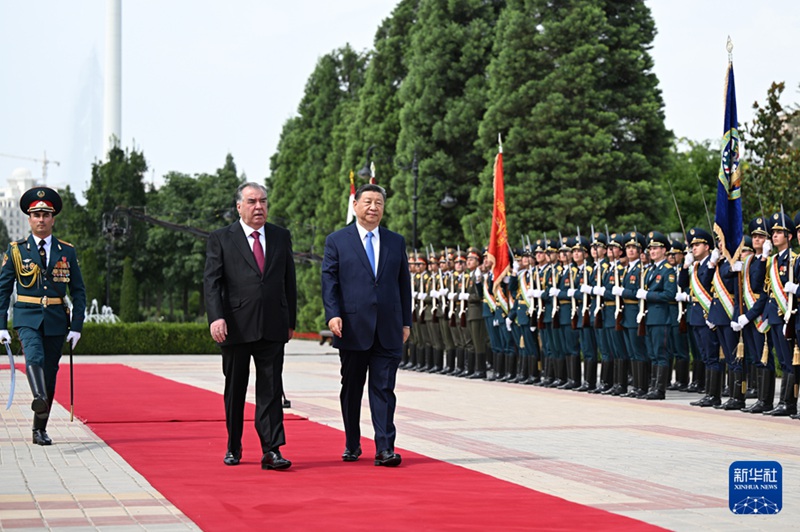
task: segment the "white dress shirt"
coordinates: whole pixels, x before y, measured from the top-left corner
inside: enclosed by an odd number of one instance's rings
[[[372,240],[374,252],[375,260],[375,266],[376,270],[375,274],[377,277],[377,269],[379,264],[380,250],[380,244],[379,227],[376,227],[372,232],[373,235]],[[356,227],[358,231],[362,244],[366,253],[367,237],[367,233],[371,231],[369,231],[356,222]]]

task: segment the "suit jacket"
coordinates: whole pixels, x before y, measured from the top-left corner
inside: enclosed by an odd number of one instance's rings
[[[377,276],[373,273],[355,223],[344,228],[331,234],[326,238],[321,278],[323,302],[326,322],[337,316],[342,319],[342,338],[333,337],[333,346],[340,349],[359,351],[370,350],[376,337],[386,350],[401,350],[403,343],[403,326],[411,327],[411,283],[404,237],[383,227],[379,227],[380,249]]]
[[[17,296],[59,298],[63,299],[68,290],[73,306],[70,322],[62,304],[51,304],[45,307],[40,304],[17,301],[14,305],[14,328],[23,326],[37,329],[42,326],[46,336],[67,335],[68,326],[72,331],[81,332],[85,316],[86,300],[85,289],[76,254],[72,245],[52,237],[47,267],[42,264],[37,245],[32,234],[27,238],[13,243],[19,251],[23,271],[22,284],[32,284],[27,288],[17,282]],[[7,329],[7,311],[17,275],[12,258],[12,246],[9,247],[3,258],[3,265],[0,274],[0,328]],[[30,282],[38,270],[38,278],[36,282]]]
[[[212,232],[208,237],[204,281],[206,307],[209,324],[220,318],[227,320],[228,337],[219,345],[232,345],[262,340],[281,342],[288,342],[288,330],[296,328],[297,297],[295,268],[290,234],[288,230],[269,223],[265,223],[265,265],[263,275],[259,270],[246,236],[238,220],[231,225]]]

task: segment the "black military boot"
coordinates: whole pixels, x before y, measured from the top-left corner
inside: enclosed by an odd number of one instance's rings
[[[757,369],[756,365],[751,363],[748,367],[747,389],[745,395],[745,399],[759,398],[758,389],[759,382]]]
[[[687,390],[688,392],[705,394],[705,389],[706,375],[707,373],[704,362],[698,358],[695,358],[692,362],[692,381]]]
[[[729,379],[730,379],[731,395],[730,399],[721,406],[721,409],[726,410],[740,410],[746,407],[745,400],[745,395],[742,389],[743,383],[743,374],[742,370],[732,370]]]
[[[403,349],[401,359],[398,369],[404,369],[405,365],[407,364],[409,359],[409,355],[412,345],[409,341],[403,344]],[[323,341],[324,343],[324,338]]]
[[[465,350],[464,353],[463,367],[460,373],[455,374],[456,377],[465,378],[470,376],[474,371],[476,359],[476,355],[474,351],[470,350]]]
[[[433,348],[430,367],[427,370],[428,373],[439,373],[442,369],[443,364],[444,360],[444,354],[443,350],[437,348]]]
[[[452,348],[448,349],[445,355],[445,366],[440,373],[447,375],[451,374],[454,371],[456,358],[457,348]]]
[[[32,443],[42,446],[47,446],[52,445],[52,441],[46,431],[50,411],[51,411],[55,389],[48,389],[46,404],[46,410],[47,416],[42,417],[38,415],[34,416],[33,422],[32,439]]]
[[[570,389],[574,387],[574,366],[572,362],[572,355],[566,355],[564,359],[561,359],[564,361],[565,377],[560,385],[555,388],[559,389]]]
[[[633,379],[629,389],[622,397],[631,397],[635,398],[642,394],[642,385],[640,381],[642,374],[640,370],[640,366],[644,363],[643,362],[634,360],[630,360],[630,365],[632,373]]]
[[[595,390],[597,387],[597,359],[597,358],[584,360],[584,377],[580,387],[576,388],[575,391],[582,392],[587,392]]]
[[[516,376],[512,382],[515,383],[525,383],[530,376],[529,369],[530,371],[529,360],[533,356],[519,354],[517,357],[517,369]]]
[[[600,375],[600,383],[593,389],[588,391],[588,393],[595,394],[599,394],[606,391],[612,387],[613,387],[613,372],[614,358],[609,358],[601,362]]]
[[[486,375],[484,376],[484,380],[491,382],[498,380],[498,361],[499,357],[497,353],[493,352],[491,355],[492,365],[493,366],[491,371],[487,371]]]
[[[539,357],[536,355],[532,355],[526,358],[526,362],[528,366],[528,378],[522,383],[528,385],[535,385],[541,382],[541,373],[539,367]]]
[[[705,407],[712,407],[721,404],[722,376],[722,372],[719,370],[709,370],[706,385],[709,393],[701,400],[691,404],[696,406]]]
[[[416,357],[416,344],[409,344],[408,357],[405,364],[401,364],[399,368],[404,370],[411,369],[415,365]]]
[[[791,414],[786,413],[786,407],[785,400],[787,391],[788,377],[789,372],[785,371],[782,373],[781,384],[779,395],[779,401],[774,409],[767,410],[763,412],[763,415],[778,416],[786,416]]]
[[[757,373],[758,383],[756,387],[758,392],[757,401],[750,406],[740,409],[744,412],[749,413],[762,413],[767,410],[765,400],[765,398],[769,385],[766,380],[769,373],[767,368],[757,368]],[[772,405],[774,393],[774,389],[773,388],[772,396],[769,397],[769,411],[774,407]],[[772,386],[774,387],[774,374],[771,374]]]
[[[792,369],[790,369],[787,384],[787,395],[785,400],[787,415],[792,416],[797,414],[797,406],[798,398],[795,394],[795,377]]]
[[[505,373],[501,379],[498,379],[502,382],[513,382],[516,377],[517,363],[517,355],[513,353],[509,354],[506,354],[504,358],[505,368]]]
[[[474,367],[469,369],[473,371],[465,378],[472,379],[486,379],[487,375],[486,364],[486,352],[482,353],[477,353],[475,356]]]
[[[640,380],[643,394],[642,392],[635,398],[640,399],[645,399],[647,394],[655,389],[655,375],[656,373],[655,368],[649,361],[645,361],[642,363],[643,369],[642,368],[643,374]]]
[[[38,365],[31,365],[26,367],[26,373],[33,397],[31,408],[37,418],[43,419],[47,419],[49,411],[49,405],[44,373],[44,369]]]
[[[541,381],[536,385],[542,387],[548,387],[552,383],[555,378],[553,359],[550,355],[544,358],[544,368],[543,375]]]
[[[623,376],[626,372],[625,367],[627,361],[622,359],[615,360],[613,370],[613,382],[612,387],[601,393],[605,395],[619,396],[627,393],[627,381],[623,382]]]
[[[557,388],[561,386],[567,382],[566,367],[566,359],[562,357],[560,358],[555,358],[551,361],[554,367],[554,380],[546,387],[553,388]]]
[[[671,372],[669,366],[662,366],[654,366],[655,372],[655,379],[653,389],[644,396],[644,399],[649,400],[664,400],[667,384],[670,380]]]
[[[465,359],[464,358],[465,353],[464,349],[460,348],[455,348],[455,356],[452,370],[446,374],[452,376],[457,376],[463,371]]]

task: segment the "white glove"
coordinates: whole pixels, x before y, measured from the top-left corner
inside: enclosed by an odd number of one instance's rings
[[[715,248],[711,253],[709,260],[709,266],[711,267],[715,267],[720,257],[720,253],[718,249]]]
[[[744,328],[749,322],[749,319],[745,316],[747,315],[742,314],[737,318],[737,322],[740,326],[740,328]]]
[[[74,349],[78,342],[81,336],[81,333],[73,331],[70,331],[67,336],[66,338],[66,342],[70,344],[73,349]]]
[[[0,343],[10,343],[11,341],[11,336],[8,330],[7,329],[4,329],[0,330]]]
[[[612,294],[615,296],[622,296],[624,291],[623,287],[615,286],[613,287],[612,288]]]
[[[515,275],[518,274],[520,266],[519,262],[515,260],[512,265],[512,271]]]
[[[768,257],[770,254],[772,249],[772,245],[770,240],[765,240],[763,244],[762,251],[762,257]]]
[[[467,293],[460,293],[458,294],[458,298],[460,301],[464,301],[468,300],[469,296],[469,294]]]
[[[448,294],[449,290],[448,288],[441,288],[443,289],[439,290],[439,298]]]
[[[643,289],[638,289],[636,295],[637,299],[646,300],[648,291]]]
[[[742,326],[736,321],[731,321],[730,325],[731,329],[735,332],[738,332],[742,330]]]
[[[512,321],[510,318],[506,318],[505,321],[505,323],[507,331],[511,331],[512,329]]]
[[[586,284],[582,284],[580,287],[580,292],[586,294],[591,295],[592,293],[592,286]]]
[[[741,261],[737,261],[731,264],[731,271],[736,272],[741,272],[743,268],[743,262]]]
[[[606,288],[602,286],[598,286],[593,288],[592,293],[595,295],[600,296],[604,296]]]
[[[418,300],[422,301],[425,299],[426,295],[426,293],[424,292],[418,292],[417,296]]]
[[[495,327],[499,326],[499,323],[497,319],[494,319],[493,322],[493,326]]]
[[[688,269],[693,263],[695,259],[693,255],[690,250],[686,255],[684,259],[684,266]]]
[[[482,278],[482,272],[479,270],[481,269],[476,269],[473,273],[474,278],[476,282],[480,282]]]
[[[712,330],[715,329],[716,326],[712,323],[710,321],[706,320],[705,322],[708,328]]]
[[[504,284],[509,284],[510,282],[511,277],[507,275],[508,276],[505,276],[503,280]]]
[[[554,287],[553,287],[549,289],[549,296],[555,298],[559,296],[560,291],[558,288]]]
[[[532,326],[530,326],[530,330],[533,332],[537,331],[536,330],[536,327]]]
[[[793,282],[787,282],[784,286],[785,289],[788,293],[797,294],[798,290],[798,284]]]
[[[576,290],[573,288],[571,288],[567,290],[567,294],[569,298],[570,298],[574,297]]]
[[[679,302],[689,302],[690,298],[688,293],[681,292],[677,293],[676,292],[675,300]]]
[[[529,298],[535,298],[535,289],[528,289],[526,293],[526,296]]]
[[[449,293],[451,294],[447,294],[447,296],[448,300],[452,301],[456,298],[457,294],[455,293]]]
[[[438,298],[439,296],[439,291],[435,289],[434,289],[430,291],[430,294],[432,298]]]

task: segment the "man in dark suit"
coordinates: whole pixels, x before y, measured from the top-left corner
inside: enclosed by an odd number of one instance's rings
[[[225,379],[224,397],[229,448],[223,462],[227,465],[238,465],[242,455],[241,443],[245,399],[249,378],[251,355],[256,367],[256,407],[255,426],[261,441],[262,453],[262,469],[282,470],[290,467],[291,462],[282,457],[279,447],[285,444],[282,404],[282,373],[285,343],[292,337],[296,322],[297,292],[290,231],[266,222],[268,208],[266,188],[256,183],[244,183],[237,188],[236,205],[241,219],[229,226],[213,232],[208,238],[204,281],[206,304],[211,336],[220,345]]]
[[[395,437],[394,414],[396,403],[394,391],[396,375],[404,343],[410,334],[411,320],[411,290],[405,242],[403,237],[380,226],[386,199],[385,189],[368,183],[357,190],[353,204],[357,219],[356,223],[329,235],[326,240],[322,270],[322,296],[327,323],[334,336],[333,346],[340,350],[342,385],[340,397],[347,444],[341,459],[348,462],[356,461],[361,454],[360,437],[360,411],[364,385],[369,371],[369,399],[376,444],[375,465],[392,467],[401,464],[401,456],[394,452]]]

